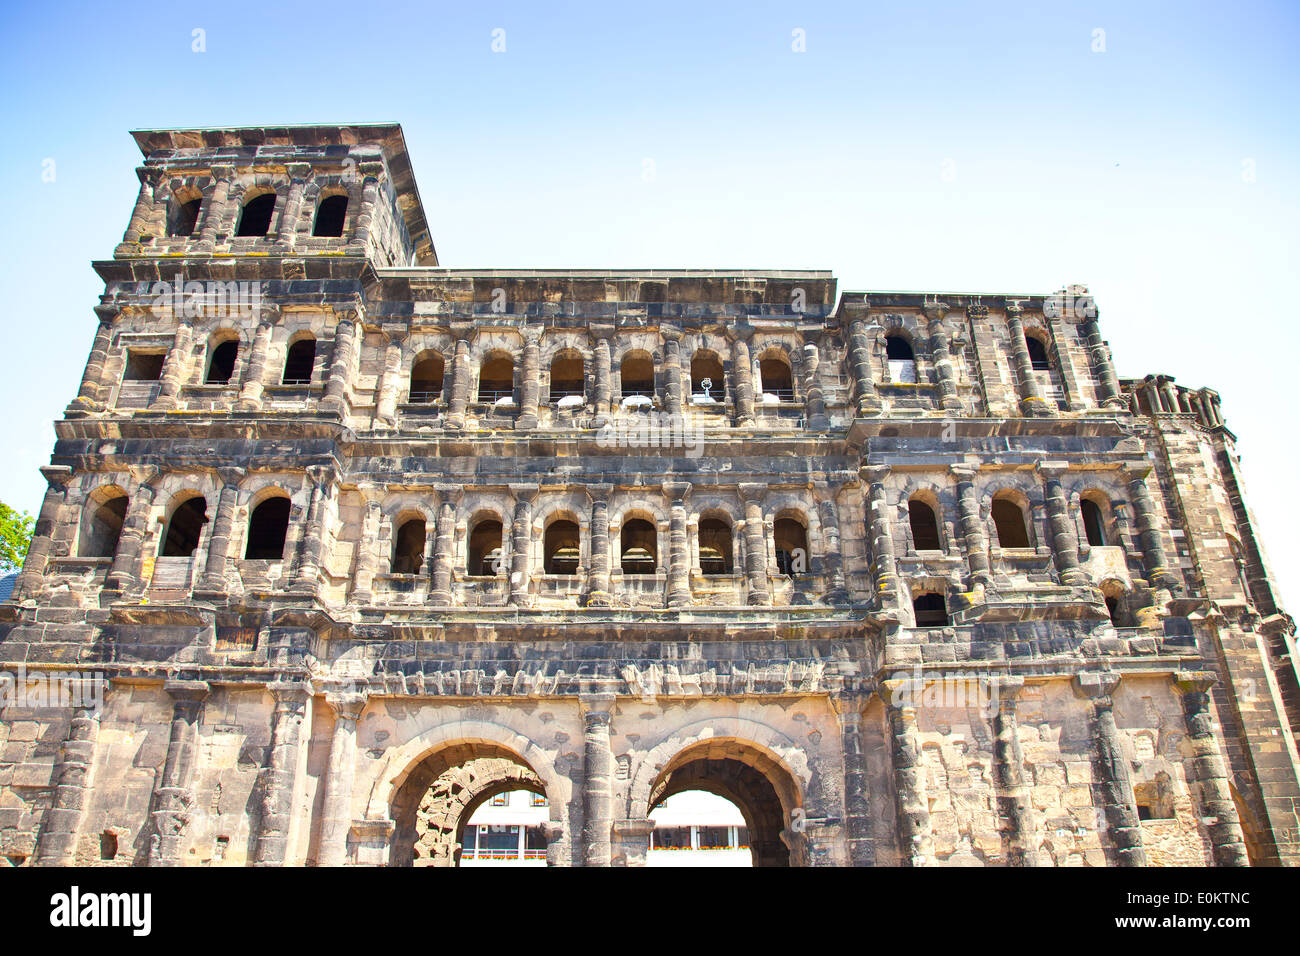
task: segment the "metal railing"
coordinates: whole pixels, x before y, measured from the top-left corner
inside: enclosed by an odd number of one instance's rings
[[[438,400],[438,396],[442,395],[442,389],[439,389],[435,392],[413,392],[406,398],[407,402],[413,405],[431,405]]]
[[[479,388],[477,395],[477,399],[478,403],[494,404],[499,400],[503,398],[509,398],[513,399],[514,395],[513,389],[507,390],[499,390],[485,389]]]

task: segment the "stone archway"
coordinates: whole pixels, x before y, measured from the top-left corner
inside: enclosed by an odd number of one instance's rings
[[[434,781],[417,808],[415,826],[416,836],[412,852],[412,866],[454,866],[458,864],[465,826],[479,806],[492,797],[507,791],[525,790],[544,795],[545,790],[541,780],[530,768],[506,758],[485,757],[473,759],[445,771]]]

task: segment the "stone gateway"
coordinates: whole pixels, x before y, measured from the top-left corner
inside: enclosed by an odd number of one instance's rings
[[[681,791],[707,790],[741,809],[755,865],[972,866],[1293,865],[1300,862],[1295,624],[1282,609],[1242,488],[1235,443],[1215,391],[1162,374],[1120,379],[1086,288],[1039,294],[843,292],[824,271],[452,269],[440,266],[398,125],[138,131],[140,191],[121,245],[94,267],[104,283],[81,388],[60,420],[32,546],[11,598],[0,606],[0,861],[18,865],[455,866],[469,816],[498,793],[526,789],[547,799],[546,859],[553,866],[643,866],[658,804]]]

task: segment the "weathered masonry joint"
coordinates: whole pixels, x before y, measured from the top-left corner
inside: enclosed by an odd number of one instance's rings
[[[11,599],[0,607],[0,860],[16,865],[456,865],[469,815],[494,795],[519,788],[547,797],[546,860],[553,866],[643,866],[658,804],[684,790],[710,790],[740,807],[756,865],[1025,866],[1295,865],[1300,859],[1295,625],[1282,608],[1252,520],[1218,393],[1161,375],[1120,379],[1085,288],[1051,294],[841,293],[827,271],[463,270],[439,266],[399,126],[138,131],[140,192],[120,246],[94,267],[104,282],[81,386],[60,421],[33,543]]]

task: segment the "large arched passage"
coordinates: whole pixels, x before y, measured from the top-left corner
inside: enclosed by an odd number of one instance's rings
[[[395,793],[391,809],[395,827],[389,863],[395,866],[432,866],[453,867],[458,865],[466,825],[477,809],[494,796],[512,791],[523,790],[546,796],[544,783],[532,767],[511,750],[494,743],[483,741],[453,744],[429,754],[407,776]]]
[[[651,788],[647,815],[674,795],[688,791],[703,791],[727,799],[739,809],[745,821],[754,867],[782,867],[791,865],[791,851],[782,838],[793,810],[802,804],[797,785],[788,771],[764,750],[744,741],[732,739],[710,739],[685,749],[672,759],[659,774]]]

